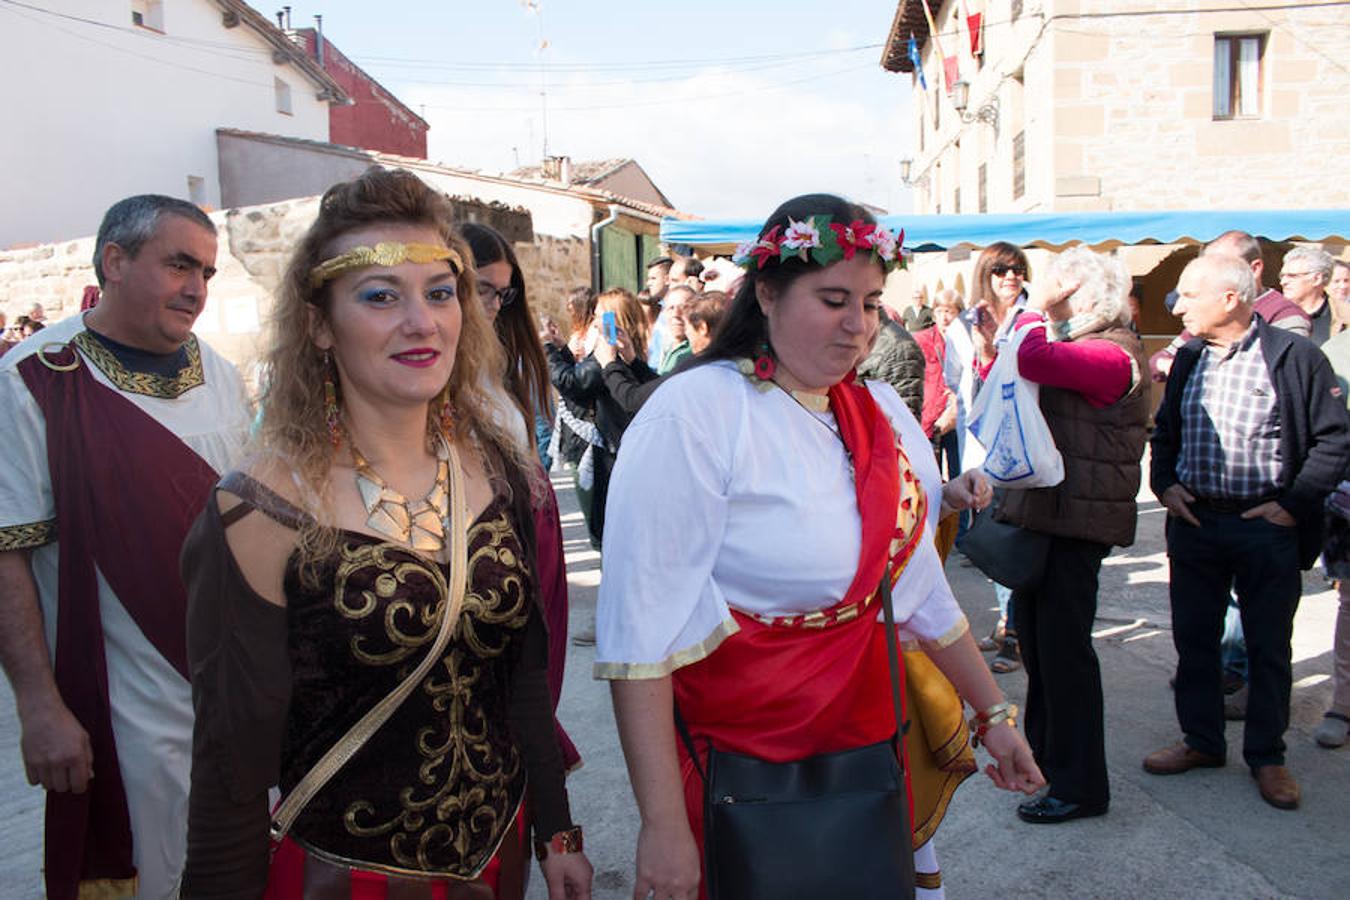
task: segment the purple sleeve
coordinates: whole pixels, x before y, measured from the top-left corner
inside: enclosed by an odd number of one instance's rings
[[[1080,342],[1048,342],[1043,328],[1031,329],[1023,340],[1018,353],[1018,369],[1022,376],[1039,384],[1077,391],[1090,403],[1098,407],[1108,406],[1123,397],[1131,388],[1133,375],[1130,358],[1124,349],[1109,341],[1088,339]],[[1043,321],[1039,313],[1023,313],[1017,322],[1018,326]]]

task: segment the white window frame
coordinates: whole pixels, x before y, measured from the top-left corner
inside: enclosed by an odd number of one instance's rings
[[[1214,41],[1213,67],[1212,118],[1217,121],[1254,119],[1262,117],[1265,83],[1265,52],[1268,41],[1268,33],[1256,32],[1216,33]]]
[[[276,111],[281,114],[289,116],[293,115],[292,89],[289,83],[279,77],[274,77],[274,95]]]

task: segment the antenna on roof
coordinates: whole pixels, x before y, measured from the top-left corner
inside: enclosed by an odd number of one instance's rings
[[[544,53],[548,49],[549,43],[545,36],[543,20],[542,0],[520,0],[527,11],[532,12],[536,15],[538,28],[538,43],[537,50],[539,55],[540,69],[540,91],[543,137],[542,158],[547,159],[549,155],[548,138],[548,123],[547,74],[544,62]]]

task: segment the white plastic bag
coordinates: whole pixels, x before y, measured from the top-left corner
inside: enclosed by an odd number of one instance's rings
[[[1039,406],[1039,385],[1024,378],[1018,372],[1017,357],[1020,346],[1030,328],[1043,328],[1044,324],[1036,323],[1017,328],[1002,347],[985,383],[972,404],[968,425],[969,431],[988,452],[981,468],[997,487],[1023,489],[1056,486],[1064,479],[1063,461]]]

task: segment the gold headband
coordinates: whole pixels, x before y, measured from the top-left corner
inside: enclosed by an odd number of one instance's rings
[[[408,262],[421,264],[448,260],[454,273],[458,276],[465,268],[458,251],[446,246],[418,243],[380,242],[375,247],[363,246],[354,247],[337,256],[324,261],[314,267],[310,273],[311,288],[316,290],[328,281],[350,270],[374,266],[392,267]]]

